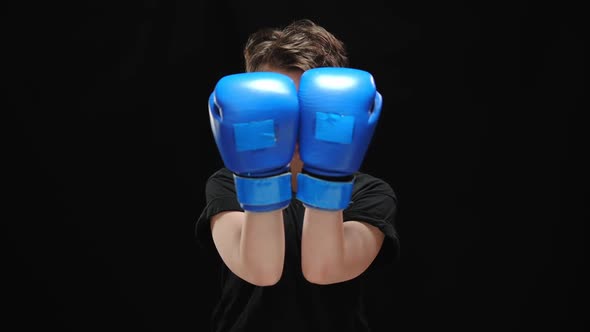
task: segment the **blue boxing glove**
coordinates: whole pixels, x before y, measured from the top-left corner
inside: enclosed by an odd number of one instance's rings
[[[271,72],[251,72],[234,74],[222,77],[217,83],[209,98],[209,113],[212,132],[225,167],[233,172],[237,198],[242,208],[247,211],[262,212],[285,208],[289,204],[292,197],[290,163],[294,153],[297,136],[299,116],[298,99],[296,87],[292,79],[285,75]]]
[[[301,77],[298,94],[300,110],[299,148],[300,156],[303,162],[303,169],[297,178],[298,184],[297,199],[308,206],[325,210],[344,210],[351,200],[355,172],[359,170],[375,130],[382,109],[382,97],[376,88],[373,76],[365,71],[351,68],[329,67],[309,69]]]

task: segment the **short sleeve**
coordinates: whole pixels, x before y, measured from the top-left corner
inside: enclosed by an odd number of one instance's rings
[[[354,185],[351,204],[343,212],[345,222],[353,220],[367,223],[380,229],[385,234],[385,240],[378,257],[376,259],[377,264],[398,261],[400,253],[400,244],[398,234],[396,230],[395,223],[397,211],[397,197],[391,186],[383,180],[364,173],[357,173]]]
[[[210,224],[210,218],[218,213],[226,211],[243,211],[237,199],[235,189],[233,175],[229,170],[222,168],[209,177],[206,183],[205,192],[206,204],[199,216],[196,220],[194,229],[195,233],[195,238],[197,243],[201,249],[208,253],[215,249],[211,233]]]

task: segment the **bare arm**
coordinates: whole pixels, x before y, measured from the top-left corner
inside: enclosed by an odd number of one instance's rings
[[[368,268],[377,255],[384,240],[384,234],[377,228],[366,223],[355,221],[343,222],[342,211],[327,211],[306,207],[302,238],[302,271],[308,281],[318,284],[331,284],[346,281],[357,277]]]
[[[278,282],[282,274],[284,261],[285,243],[284,228],[282,210],[260,213],[232,211],[219,213],[211,218],[211,230],[214,243],[223,261],[234,274],[246,281],[257,286],[269,286]]]

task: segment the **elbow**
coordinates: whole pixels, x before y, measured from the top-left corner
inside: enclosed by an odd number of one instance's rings
[[[279,282],[280,278],[277,279],[261,279],[252,281],[251,283],[256,286],[261,287],[268,287],[273,286]]]
[[[282,278],[284,262],[280,262],[272,263],[268,261],[263,262],[252,260],[242,262],[243,270],[242,268],[243,276],[241,278],[253,285],[263,287],[272,286],[278,283]]]
[[[319,285],[323,285],[327,284],[326,279],[321,273],[312,272],[308,271],[303,271],[303,275],[306,280],[310,283]]]
[[[312,284],[325,285],[331,284],[336,282],[333,276],[335,275],[336,267],[332,264],[302,264],[302,272],[305,279]]]
[[[239,276],[247,282],[253,285],[263,287],[272,286],[278,283],[282,279],[284,264],[284,260],[279,257],[266,257],[263,259],[258,255],[247,254],[243,256],[240,263],[242,275]]]
[[[243,279],[249,283],[255,286],[264,287],[273,286],[278,283],[281,279],[283,273],[278,273],[275,271],[259,271],[256,273],[250,273]]]

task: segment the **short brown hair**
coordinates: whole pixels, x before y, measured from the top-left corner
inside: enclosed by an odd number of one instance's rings
[[[246,72],[255,72],[263,65],[270,65],[281,68],[306,70],[317,67],[347,67],[349,62],[344,43],[327,30],[308,19],[298,19],[283,28],[263,28],[251,34],[248,39],[243,50]]]

